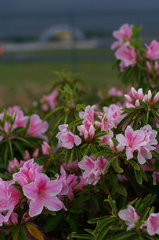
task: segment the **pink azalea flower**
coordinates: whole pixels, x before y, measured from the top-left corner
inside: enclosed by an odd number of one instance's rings
[[[154,39],[148,47],[146,44],[145,44],[147,48],[147,50],[145,54],[145,57],[152,60],[155,60],[159,58],[159,42],[158,42],[155,40]]]
[[[63,167],[68,171],[66,172],[73,173],[77,173],[79,171],[78,160],[77,159],[71,163],[71,160],[69,160],[67,166],[64,162],[63,164]]]
[[[151,154],[150,150],[154,150],[157,149],[153,146],[151,145],[157,145],[158,143],[156,139],[157,133],[157,131],[151,129],[153,128],[149,125],[145,125],[144,127],[139,130],[143,130],[144,134],[145,134],[145,138],[144,141],[146,142],[146,146],[145,143],[143,146],[139,146],[138,151],[137,149],[138,153],[137,157],[140,164],[144,164],[146,161],[146,159],[150,159],[152,158],[152,154]]]
[[[92,157],[84,156],[83,160],[78,164],[81,169],[85,170],[82,176],[87,179],[87,183],[95,185],[99,180],[100,179],[100,175],[104,173],[104,170],[108,162],[104,157],[99,157],[96,161],[94,157]]]
[[[51,110],[55,108],[57,105],[57,101],[55,100],[58,94],[58,92],[57,91],[53,91],[50,95],[43,96],[43,99],[41,99],[47,102],[48,102],[49,105]]]
[[[28,132],[27,132],[30,136],[35,137],[41,138],[45,140],[46,141],[48,141],[48,138],[42,134],[45,133],[47,131],[48,127],[48,123],[45,121],[43,122],[37,114],[32,114],[34,115],[31,115],[29,127],[28,128]]]
[[[45,207],[51,211],[58,211],[63,208],[63,203],[58,199],[56,195],[61,191],[62,187],[62,183],[58,180],[50,180],[45,174],[41,173],[40,173],[36,175],[35,180],[35,181],[23,186],[23,191],[25,196],[30,200],[29,209],[29,213],[30,217],[33,217],[41,213],[43,209],[43,207]]]
[[[85,140],[92,139],[94,137],[95,133],[95,129],[92,123],[90,122],[86,119],[83,121],[83,125],[77,126],[78,131],[80,132],[80,136],[81,136],[83,135]]]
[[[113,88],[109,89],[108,94],[108,96],[118,96],[123,97],[124,95],[122,91],[116,89],[116,87],[111,87]]]
[[[151,213],[149,217],[146,222],[147,228],[147,230],[148,234],[152,236],[156,234],[159,234],[159,213]]]
[[[56,136],[58,139],[58,143],[64,147],[70,149],[72,149],[74,147],[74,143],[77,146],[81,144],[81,140],[79,136],[78,135],[74,135],[69,129],[68,131],[67,126],[69,125],[65,124],[63,125],[65,126],[61,125],[58,127],[61,132],[59,132]]]
[[[63,167],[62,165],[60,170],[61,174],[60,178],[58,174],[56,174],[57,179],[62,182],[62,187],[61,191],[58,196],[60,195],[64,195],[71,201],[75,200],[74,199],[73,188],[74,190],[74,188],[77,184],[77,176],[74,175],[76,174],[69,174],[68,177]]]
[[[122,108],[114,104],[112,104],[108,107],[104,107],[103,109],[105,113],[105,115],[107,118],[107,120],[111,126],[111,128],[116,128],[118,124],[125,116],[126,115],[121,115],[122,113],[121,108],[122,110]],[[107,130],[105,129],[101,128],[103,129],[101,130]]]
[[[118,31],[114,31],[112,35],[118,40],[120,40],[115,42],[111,45],[111,49],[113,50],[118,47],[122,46],[122,45],[125,39],[125,41],[128,41],[132,34],[132,25],[129,26],[128,24],[123,24]]]
[[[125,133],[125,138],[122,134],[118,134],[116,137],[116,138],[119,142],[119,146],[118,144],[117,148],[120,151],[122,151],[126,145],[126,154],[127,160],[133,158],[133,152],[136,150],[138,153],[137,158],[140,164],[144,164],[146,161],[146,159],[151,159],[152,157],[150,150],[155,150],[155,147],[151,145],[157,145],[157,140],[155,139],[157,134],[157,131],[151,129],[153,128],[149,125],[145,125],[144,127],[139,130],[133,131],[133,129],[129,126],[126,128]]]
[[[111,130],[109,133],[103,136],[102,136],[98,138],[102,141],[98,143],[100,144],[98,145],[102,145],[109,144],[109,139],[110,141],[113,136],[113,132]]]
[[[19,190],[16,189],[12,184],[16,183],[12,180],[7,182],[0,179],[0,212],[4,214],[4,220],[2,215],[0,215],[0,223],[2,219],[6,222],[8,221],[11,215],[12,214],[15,207],[20,201],[22,199],[22,195],[21,197]]]
[[[127,67],[131,65],[133,67],[136,63],[137,53],[135,52],[135,48],[133,46],[129,46],[129,42],[127,42],[123,44],[115,53],[115,55],[117,59],[121,60],[124,65],[122,67],[121,65],[121,69],[122,71],[124,67]]]
[[[134,225],[133,221],[138,221],[140,217],[141,216],[138,216],[134,208],[130,205],[128,205],[127,209],[121,210],[118,212],[118,216],[123,220],[126,221],[126,225],[128,225],[127,230],[128,231],[132,229],[133,228],[135,228],[135,223]]]
[[[13,161],[10,161],[9,159],[8,170],[11,174],[11,172],[15,172],[15,170],[14,166],[16,166],[20,169],[24,164],[25,162],[21,160],[20,159],[20,164],[19,162],[15,157]]]
[[[13,179],[19,183],[22,187],[27,184],[31,182],[35,181],[36,175],[40,173],[41,173],[43,166],[40,166],[36,163],[34,163],[34,159],[32,159],[28,160],[28,161],[24,163],[23,167],[21,167],[19,172],[13,174]]]
[[[94,110],[96,106],[94,104],[92,107],[89,105],[85,108],[85,112],[79,112],[79,116],[80,118],[85,120],[85,119],[92,123],[94,123]]]
[[[126,145],[126,154],[127,160],[133,158],[133,152],[139,148],[141,146],[146,145],[146,142],[144,141],[145,137],[145,135],[143,131],[142,130],[138,130],[134,131],[133,130],[130,126],[128,126],[125,131],[125,136],[121,134],[118,134],[116,137],[117,141],[118,139],[119,145],[118,144],[117,149],[123,147],[123,150]]]

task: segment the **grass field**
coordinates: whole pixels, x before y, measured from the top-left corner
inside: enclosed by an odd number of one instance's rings
[[[121,89],[123,86],[117,77],[117,72],[112,68],[113,62],[105,61],[93,61],[89,62],[85,61],[77,61],[76,63],[68,61],[69,62],[54,62],[33,62],[11,63],[0,63],[0,87],[0,108],[7,107],[5,106],[16,104],[22,105],[26,105],[30,104],[34,100],[38,99],[44,94],[49,93],[50,85],[53,81],[57,80],[57,76],[52,73],[53,70],[59,71],[63,70],[67,71],[71,71],[72,69],[77,72],[82,73],[81,79],[85,81],[91,86],[90,99],[91,102],[94,102],[98,100],[97,94],[98,90],[102,89],[106,87],[116,86]],[[94,56],[104,54],[101,50],[97,51],[90,51],[91,56]],[[68,51],[64,50],[63,52],[65,56]],[[60,51],[60,55],[62,56],[62,51]],[[80,50],[79,55],[83,53]],[[54,53],[59,54],[56,50]],[[110,54],[110,51],[107,52]]]

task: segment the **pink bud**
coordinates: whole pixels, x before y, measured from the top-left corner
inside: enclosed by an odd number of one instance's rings
[[[39,148],[35,148],[34,152],[33,153],[33,157],[34,159],[38,158],[39,152]]]
[[[42,148],[42,153],[45,155],[49,155],[49,153],[51,150],[51,149],[47,142],[43,141]]]
[[[151,101],[155,104],[158,100],[159,102],[159,91],[154,97],[153,101]]]
[[[18,220],[19,216],[18,214],[13,212],[11,215],[11,223],[12,221],[13,225],[17,225],[18,224]]]
[[[115,148],[114,150],[114,144],[112,140],[113,139],[109,139],[109,145],[110,149],[114,152]]]
[[[30,159],[30,155],[28,151],[29,150],[25,150],[24,160],[26,161]]]

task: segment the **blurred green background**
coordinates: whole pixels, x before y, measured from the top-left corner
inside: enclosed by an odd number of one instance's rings
[[[110,49],[103,49],[63,50],[33,51],[27,52],[27,58],[34,56],[43,56],[43,58],[51,56],[58,60],[50,61],[46,60],[42,61],[30,61],[2,62],[0,65],[0,71],[1,75],[0,82],[0,106],[1,108],[5,107],[9,105],[17,104],[28,106],[32,101],[40,99],[44,94],[48,94],[52,83],[59,78],[53,72],[54,70],[59,71],[63,70],[68,71],[77,72],[83,74],[79,77],[91,86],[91,90],[88,94],[87,98],[89,102],[88,104],[93,104],[99,100],[98,95],[98,91],[105,88],[109,88],[113,86],[119,87],[120,89],[124,87],[117,77],[117,71],[112,68],[113,64],[114,54]],[[3,59],[11,56],[14,53],[3,53]],[[25,56],[26,52],[18,52],[17,54],[19,58]],[[14,55],[15,58],[15,52]]]

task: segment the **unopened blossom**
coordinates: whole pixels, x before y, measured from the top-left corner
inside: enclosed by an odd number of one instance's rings
[[[129,42],[124,43],[119,49],[115,52],[115,57],[120,60],[122,61],[123,65],[122,67],[121,65],[121,69],[122,71],[124,67],[126,67],[130,66],[134,67],[136,63],[137,53],[136,54],[135,49],[134,47],[129,45]]]
[[[131,230],[131,229],[135,228],[135,223],[134,225],[133,221],[138,221],[140,217],[141,216],[138,216],[134,208],[130,205],[128,205],[127,209],[121,210],[118,212],[118,216],[123,220],[127,222],[125,222],[128,227],[127,226],[127,231]]]
[[[159,213],[151,213],[149,217],[146,222],[147,230],[148,234],[151,236],[156,235],[154,234],[159,234]]]
[[[45,155],[49,155],[49,152],[51,152],[51,149],[47,142],[43,141],[43,143],[41,147],[42,147],[42,153]]]
[[[29,150],[25,150],[24,160],[26,161],[30,159],[31,159],[30,155],[28,151]]]
[[[4,222],[6,226],[7,225],[17,225],[18,224],[18,220],[19,216],[17,213],[13,212],[12,212],[10,217],[8,221]]]
[[[48,141],[48,138],[47,137],[43,135],[48,129],[48,124],[45,120],[44,123],[41,118],[36,114],[33,114],[32,116],[31,114],[30,121],[27,133],[31,136],[33,137],[37,137],[42,139],[46,141]]]
[[[159,181],[159,173],[155,171],[154,171],[152,176],[153,178],[153,185],[157,185],[157,181]]]
[[[62,209],[63,205],[63,203],[58,199],[56,195],[60,192],[62,187],[62,183],[58,180],[50,180],[47,175],[43,174],[44,173],[40,173],[36,175],[34,182],[32,182],[28,184],[23,186],[23,192],[26,197],[30,200],[29,207],[29,213],[30,217],[33,217],[40,214],[42,211],[44,206],[45,207],[51,211],[58,211]]]
[[[28,161],[24,163],[23,167],[21,167],[19,172],[13,174],[13,179],[19,183],[22,187],[27,184],[34,181],[36,177],[37,174],[41,173],[43,166],[40,166],[36,163],[34,163],[34,159],[32,159],[28,160]]]
[[[58,143],[64,147],[70,149],[72,149],[74,147],[74,143],[77,146],[81,144],[81,140],[79,136],[78,135],[74,135],[71,131],[72,130],[67,129],[68,125],[66,124],[62,124],[64,125],[59,125],[59,127],[58,127],[60,131],[61,132],[57,133],[56,138],[58,138]]]
[[[132,86],[131,91],[129,94],[125,94],[124,96],[125,98],[129,103],[134,105],[137,106],[139,105],[139,100],[142,101],[149,103],[152,102],[154,105],[158,100],[159,102],[159,93],[158,91],[152,100],[152,95],[151,90],[148,90],[148,93],[144,95],[143,93],[143,89],[141,88],[139,88],[136,92],[135,87],[134,89]],[[136,101],[134,100],[135,98],[136,100]],[[138,104],[137,102],[138,99]]]
[[[156,76],[153,76],[153,73],[151,65],[149,61],[146,61],[146,63],[147,71],[150,77],[154,77],[158,78],[159,76],[159,65],[158,61],[155,61],[154,68],[154,72],[155,70],[154,75]]]
[[[112,51],[113,50],[118,47],[123,46],[121,45],[125,42],[123,41],[128,41],[132,34],[132,25],[129,26],[128,24],[123,24],[119,29],[119,30],[113,32],[113,37],[114,37],[119,41],[114,42],[111,46]]]
[[[38,158],[39,154],[40,151],[38,147],[36,147],[33,152],[33,155],[31,156],[35,159]]]
[[[147,50],[145,54],[145,57],[149,59],[154,60],[159,59],[159,42],[158,42],[155,40],[154,39],[148,47],[145,43]]]

